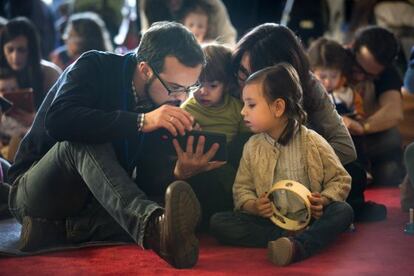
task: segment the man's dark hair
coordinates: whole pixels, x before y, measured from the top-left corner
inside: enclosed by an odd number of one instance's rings
[[[138,47],[136,53],[138,62],[144,61],[149,63],[153,68],[159,72],[163,72],[165,57],[170,56],[174,56],[184,65],[190,67],[194,67],[200,64],[205,65],[205,59],[202,49],[191,32],[180,23],[163,21],[154,23],[144,34]]]
[[[384,66],[388,66],[394,61],[398,54],[399,49],[399,45],[397,40],[393,33],[386,29],[382,27],[376,26],[367,26],[369,27],[362,28],[357,31],[353,45],[353,50],[356,54],[361,48],[365,46],[369,51],[373,55],[377,62]]]

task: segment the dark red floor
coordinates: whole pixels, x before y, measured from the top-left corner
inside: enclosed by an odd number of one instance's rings
[[[275,267],[266,260],[266,249],[257,249],[226,247],[218,245],[213,239],[207,236],[202,236],[199,261],[196,267],[190,270],[176,270],[172,268],[150,251],[144,251],[133,245],[101,248],[92,248],[32,257],[0,259],[0,275],[195,275],[199,276],[206,275],[396,275],[414,275],[414,236],[408,236],[403,233],[403,228],[408,219],[408,214],[401,212],[399,208],[399,192],[397,188],[371,188],[366,193],[367,199],[386,204],[388,208],[388,220],[381,222],[357,224],[355,233],[344,233],[336,243],[318,255],[304,261],[285,268]]]

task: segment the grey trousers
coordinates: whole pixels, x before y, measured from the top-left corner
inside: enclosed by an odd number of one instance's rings
[[[81,242],[93,240],[127,240],[132,238],[137,244],[143,246],[144,230],[149,217],[155,211],[161,208],[158,204],[148,199],[119,163],[111,144],[87,144],[67,142],[58,142],[36,163],[13,183],[9,197],[9,206],[12,213],[20,222],[25,215],[53,220],[65,220],[68,238],[74,242]]]

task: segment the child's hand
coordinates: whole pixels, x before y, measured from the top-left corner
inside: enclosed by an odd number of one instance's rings
[[[321,196],[320,193],[314,192],[316,193],[312,193],[311,196],[308,196],[311,206],[310,205],[311,213],[313,218],[318,219],[323,215],[324,200]]]
[[[254,203],[254,207],[257,215],[267,218],[271,217],[273,214],[273,212],[270,200],[268,198],[266,193],[265,193],[259,197]]]

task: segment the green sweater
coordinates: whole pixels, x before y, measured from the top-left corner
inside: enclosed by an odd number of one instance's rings
[[[250,132],[244,123],[242,115],[240,114],[242,107],[242,102],[239,100],[227,94],[225,96],[223,105],[216,107],[205,107],[199,103],[197,101],[194,97],[189,98],[186,102],[183,103],[181,107],[193,115],[196,121],[204,131],[215,132],[225,134],[228,142],[230,142],[239,132]]]

